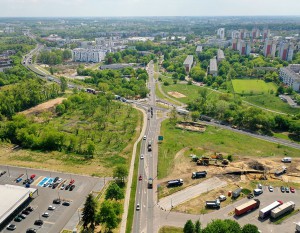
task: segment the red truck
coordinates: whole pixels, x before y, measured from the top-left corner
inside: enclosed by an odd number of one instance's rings
[[[249,201],[235,208],[235,215],[238,216],[242,215],[243,214],[258,208],[260,205],[260,201],[258,199],[254,199],[254,200]]]

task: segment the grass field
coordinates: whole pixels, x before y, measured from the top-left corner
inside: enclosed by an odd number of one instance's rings
[[[173,227],[169,226],[165,226],[159,229],[159,233],[183,233],[183,228]]]
[[[278,87],[273,83],[266,83],[265,81],[256,79],[235,79],[231,81],[233,82],[232,83],[235,93],[242,94],[258,94],[269,93],[272,89],[275,93]]]
[[[296,149],[290,148],[261,140],[220,128],[208,126],[205,133],[190,132],[177,129],[170,125],[167,121],[163,121],[160,135],[164,136],[164,141],[159,146],[158,176],[160,180],[170,174],[174,167],[174,158],[177,152],[184,148],[188,147],[195,148],[200,147],[206,150],[228,153],[237,156],[262,156],[266,157],[275,156],[273,157],[282,156],[287,156],[294,157],[298,156],[300,151]]]

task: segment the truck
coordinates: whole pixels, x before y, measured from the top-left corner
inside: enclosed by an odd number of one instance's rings
[[[242,215],[250,211],[252,211],[258,208],[259,208],[260,205],[260,201],[258,199],[254,199],[252,200],[247,202],[235,208],[235,215],[238,216]]]
[[[198,172],[192,172],[192,179],[202,178],[206,177],[207,173],[206,171],[200,171]]]
[[[283,202],[279,200],[280,201],[276,201],[265,207],[259,211],[259,217],[260,219],[264,219],[270,216],[272,210],[283,204]]]
[[[296,224],[296,232],[300,232],[300,222],[299,222],[297,223]]]
[[[220,208],[220,201],[221,200],[217,199],[213,201],[206,201],[206,207],[209,208]]]
[[[153,180],[154,179],[150,178],[148,180],[148,189],[152,189],[153,187]]]
[[[272,210],[271,213],[271,218],[275,219],[286,213],[293,211],[295,207],[295,203],[291,201],[284,203],[278,207]]]
[[[275,173],[275,176],[279,176],[286,173],[287,169],[286,167],[282,167],[282,169],[278,171],[278,169]]]
[[[189,111],[185,109],[181,108],[176,108],[177,113],[183,115],[188,115],[189,113]]]
[[[291,163],[292,162],[292,158],[290,157],[284,157],[281,161],[284,163]]]
[[[177,180],[172,180],[168,181],[168,182],[167,186],[170,187],[174,187],[183,185],[183,179],[175,179]]]
[[[232,197],[234,198],[238,198],[239,197],[242,190],[242,188],[239,188],[235,190],[232,192]]]

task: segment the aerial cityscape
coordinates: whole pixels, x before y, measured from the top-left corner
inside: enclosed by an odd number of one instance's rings
[[[0,0],[0,199],[0,232],[35,233],[218,233],[300,233],[300,2],[295,0],[281,1],[244,1],[230,0],[194,1],[98,0]]]

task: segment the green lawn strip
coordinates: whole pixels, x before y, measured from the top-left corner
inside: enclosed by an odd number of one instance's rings
[[[181,233],[183,232],[183,228],[174,227],[168,226],[163,226],[163,227],[159,229],[159,233]]]
[[[167,101],[171,103],[172,104],[178,105],[178,103],[177,103],[171,99],[163,95],[163,92],[162,94],[158,86],[159,85],[161,84],[156,83],[155,93],[156,95],[159,99]]]
[[[160,179],[166,177],[174,168],[174,158],[177,152],[186,147],[194,148],[199,147],[203,148],[205,150],[228,153],[235,157],[242,156],[262,156],[266,157],[281,156],[286,156],[295,157],[299,155],[299,150],[280,145],[251,137],[228,130],[212,126],[208,126],[205,132],[203,133],[185,131],[175,128],[169,124],[167,120],[162,122],[161,131],[161,135],[165,137],[163,143],[159,144],[158,178]]]
[[[130,198],[128,211],[126,227],[126,233],[130,233],[132,229],[133,220],[135,207],[136,188],[137,186],[138,167],[139,163],[139,155],[141,147],[141,140],[137,145],[135,160],[134,165],[133,181],[131,187]]]
[[[274,83],[266,83],[265,81],[257,79],[235,79],[231,81],[233,82],[232,83],[235,93],[244,94],[251,94],[249,93],[257,94],[261,94],[270,93],[271,90],[275,92],[277,89],[277,85]]]
[[[291,212],[285,214],[277,219],[275,219],[274,221],[270,221],[273,223],[277,225],[281,224],[283,221],[291,217],[296,214],[300,211],[300,209],[296,209]]]

